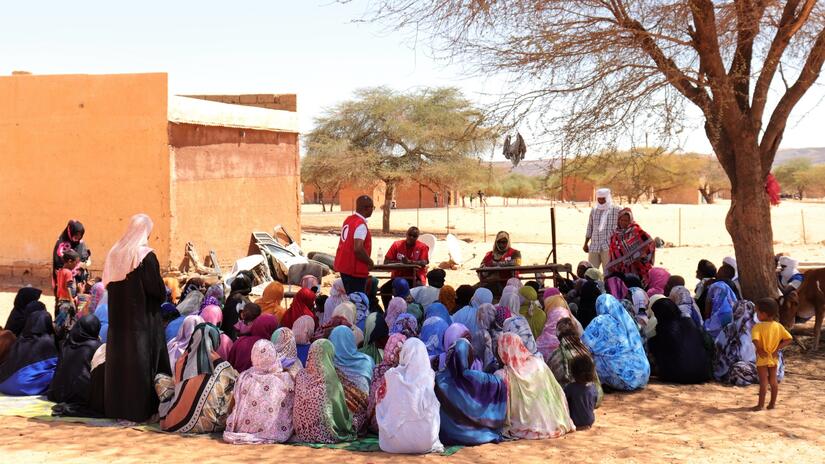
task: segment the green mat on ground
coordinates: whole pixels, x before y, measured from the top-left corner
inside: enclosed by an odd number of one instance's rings
[[[320,448],[337,449],[358,452],[381,452],[377,436],[366,436],[355,441],[332,444],[295,442],[288,442],[287,445],[302,446],[320,449]],[[463,448],[463,446],[451,446],[446,448],[440,455],[447,456],[451,456]]]
[[[56,403],[46,400],[44,396],[12,396],[0,395],[0,416],[14,416],[50,422],[59,422],[80,423],[91,426],[131,428],[137,430],[164,433],[157,424],[137,424],[130,422],[104,418],[66,417],[51,415],[51,408]],[[316,448],[338,449],[357,452],[381,452],[377,436],[367,436],[352,442],[347,442],[332,444],[294,442],[284,443],[288,445]],[[221,434],[187,434],[179,436],[221,439]],[[460,446],[447,447],[441,454],[445,456],[453,455],[463,447]]]

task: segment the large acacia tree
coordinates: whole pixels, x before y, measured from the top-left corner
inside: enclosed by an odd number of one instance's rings
[[[382,228],[385,233],[390,231],[390,206],[396,187],[404,180],[415,179],[431,165],[455,165],[458,170],[467,157],[480,156],[494,137],[494,132],[485,126],[484,113],[476,108],[456,88],[428,88],[402,93],[383,87],[359,90],[353,99],[340,103],[315,120],[315,127],[306,137],[308,145],[320,141],[332,141],[352,155],[347,162],[348,170],[356,169],[355,181],[364,185],[378,180],[385,185]]]
[[[683,117],[685,107],[693,106],[702,119],[705,133],[731,183],[732,203],[725,224],[732,238],[739,265],[743,292],[749,299],[774,295],[773,241],[769,203],[764,186],[792,110],[818,78],[825,58],[825,13],[817,0],[729,0],[376,0],[376,18],[396,27],[431,36],[436,49],[478,65],[478,72],[508,74],[518,90],[511,103],[513,117],[541,112],[545,124],[562,135],[569,148],[594,144],[618,144],[642,131],[674,132]]]

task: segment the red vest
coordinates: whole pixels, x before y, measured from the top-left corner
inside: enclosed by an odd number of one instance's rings
[[[354,213],[344,221],[341,231],[339,244],[337,250],[334,265],[335,271],[344,274],[355,277],[367,277],[369,274],[368,265],[364,263],[356,258],[354,248],[354,235],[356,228],[362,224],[366,225],[366,221]],[[364,246],[367,254],[371,256],[371,235],[367,226],[367,234],[364,240]]]

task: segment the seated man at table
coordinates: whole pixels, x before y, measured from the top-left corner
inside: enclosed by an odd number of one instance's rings
[[[481,267],[504,267],[521,266],[521,252],[511,247],[509,232],[501,231],[496,235],[493,250],[486,254],[481,263]],[[480,273],[480,285],[489,289],[497,296],[499,297],[508,279],[519,275],[517,272],[509,271],[501,271],[499,272],[492,272]]]
[[[397,277],[402,277],[410,281],[410,287],[426,284],[427,267],[429,263],[429,247],[418,239],[420,232],[418,228],[414,226],[408,229],[405,239],[394,242],[389,249],[384,258],[384,264],[402,263],[403,264],[414,264],[420,266],[417,271],[407,271],[401,270],[392,272],[391,279],[381,287],[381,295],[384,306],[386,308],[391,298],[392,288],[392,281]],[[414,278],[412,272],[415,272]]]

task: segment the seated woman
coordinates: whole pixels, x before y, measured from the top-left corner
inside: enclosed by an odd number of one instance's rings
[[[493,249],[485,255],[481,263],[481,267],[505,267],[520,266],[522,258],[520,251],[511,247],[509,232],[501,231],[497,233]],[[481,285],[491,290],[496,295],[500,295],[506,280],[518,274],[511,271],[502,270],[497,272],[493,271],[480,274],[481,281]]]
[[[0,392],[6,395],[19,396],[40,395],[46,392],[54,375],[58,359],[58,354],[51,315],[45,309],[45,305],[38,301],[28,304],[27,309],[33,309],[27,317],[23,330],[11,348],[4,362],[0,366]]]
[[[298,357],[297,347],[293,331],[283,327],[276,330],[271,337],[271,343],[273,343],[278,357],[281,361],[283,370],[290,374],[293,379],[296,377],[298,372],[303,369],[303,364]],[[253,346],[253,356],[254,354],[254,344]]]
[[[472,298],[470,299],[469,304],[460,309],[452,315],[452,321],[455,323],[460,323],[467,327],[473,334],[477,329],[477,312],[479,307],[483,304],[487,303],[492,304],[494,298],[493,294],[488,288],[480,287],[474,291]]]
[[[21,334],[27,318],[26,308],[30,303],[38,301],[42,293],[40,289],[29,287],[23,287],[18,290],[13,303],[13,307],[8,316],[4,329],[12,332],[17,338]]]
[[[282,369],[283,359],[279,356],[275,346],[267,340],[259,340],[254,344],[251,357],[252,367],[238,376],[233,392],[234,408],[227,419],[223,439],[234,444],[283,443],[291,437],[293,431],[292,416],[295,391],[295,383],[292,375]]]
[[[359,348],[359,352],[366,354],[371,357],[377,366],[381,361],[383,354],[383,350],[379,348],[373,339],[373,334],[377,334],[377,326],[379,313],[374,312],[369,314],[365,323],[364,340],[361,347]],[[386,329],[386,323],[382,326]]]
[[[507,388],[504,381],[494,375],[470,369],[474,358],[471,344],[464,339],[457,339],[447,354],[446,368],[436,374],[434,391],[441,406],[440,413],[441,427],[439,436],[442,443],[449,445],[475,445],[501,442],[507,411]]]
[[[720,333],[715,340],[715,346],[717,355],[714,361],[713,375],[716,380],[730,385],[743,386],[759,383],[756,365],[756,350],[752,340],[751,329],[759,322],[756,316],[755,304],[747,300],[738,300],[734,306],[732,320]],[[777,379],[781,381],[784,376],[784,359],[780,350],[777,371]]]
[[[582,338],[593,354],[596,369],[602,384],[618,390],[630,391],[642,388],[647,384],[650,374],[650,366],[644,350],[641,337],[637,326],[620,302],[608,293],[598,297],[596,304],[597,315],[586,328]]]
[[[384,356],[380,364],[375,365],[372,374],[372,380],[370,385],[368,403],[369,430],[374,433],[379,433],[379,428],[375,414],[376,407],[379,397],[385,386],[384,377],[386,372],[392,368],[397,366],[399,361],[399,356],[402,346],[407,339],[406,335],[400,334],[391,334],[386,343],[384,350]]]
[[[275,316],[279,323],[283,317],[286,310],[282,304],[284,296],[284,285],[277,281],[272,281],[264,289],[262,297],[256,300],[255,303],[261,307],[262,314],[269,314]]]
[[[716,282],[708,288],[703,316],[704,320],[704,328],[711,337],[715,339],[725,326],[731,322],[733,308],[738,299],[730,285],[725,282]]]
[[[631,273],[640,277],[646,283],[648,279],[648,274],[655,261],[655,244],[652,238],[634,221],[632,212],[630,208],[624,208],[619,213],[617,227],[611,236],[609,246],[611,263],[606,272],[627,274]]]
[[[667,290],[669,290],[668,285],[672,275],[665,269],[660,267],[654,267],[649,270],[647,278],[645,281],[646,289],[648,296],[659,295],[668,296]]]
[[[529,286],[525,286],[520,289],[518,293],[524,300],[520,307],[520,313],[528,322],[532,331],[534,338],[538,338],[542,331],[546,322],[547,316],[543,309],[542,303],[538,299],[538,294],[535,289]]]
[[[589,349],[583,344],[580,337],[579,328],[572,319],[561,319],[557,325],[557,335],[559,339],[559,346],[552,354],[547,362],[556,379],[563,388],[567,385],[576,381],[573,370],[573,361],[578,358],[585,357],[590,358],[592,365],[592,354]],[[603,397],[603,390],[594,366],[592,378],[597,392],[597,401],[596,406],[600,405]]]
[[[534,356],[541,356],[537,342],[533,336],[532,332],[526,319],[519,315],[515,315],[506,319],[502,325],[503,329],[502,333],[514,333],[519,337],[527,350],[531,352]],[[495,349],[497,350],[498,346],[498,342],[496,341]]]
[[[184,321],[175,337],[167,343],[167,348],[170,366],[174,366],[179,358],[183,356],[189,344],[190,339],[194,331],[196,326],[205,322],[199,315],[189,315],[185,317]]]
[[[594,280],[587,280],[582,286],[577,312],[575,314],[576,319],[577,319],[582,327],[586,328],[596,316],[596,302],[599,296],[603,294],[604,292],[599,286],[598,282]],[[589,272],[594,270],[592,268]]]
[[[289,328],[291,329],[295,321],[303,315],[307,315],[313,318],[316,326],[318,326],[318,319],[314,311],[316,294],[311,289],[301,288],[293,299],[288,310],[284,314],[283,318],[280,321],[280,326]]]
[[[538,350],[546,361],[548,361],[553,352],[559,347],[559,340],[557,334],[557,326],[559,321],[565,318],[575,321],[575,319],[570,311],[566,301],[561,295],[556,295],[545,299],[545,308],[547,315],[547,319],[540,335],[536,339],[536,343]]]
[[[335,348],[328,339],[319,339],[312,343],[309,352],[306,368],[299,372],[295,384],[295,399],[293,413],[294,439],[299,442],[316,443],[336,443],[355,440],[357,436],[347,404],[343,387],[334,365]]]
[[[200,315],[204,322],[209,323],[219,328],[221,327],[223,315],[222,310],[218,305],[206,305],[201,311]],[[218,354],[224,359],[228,359],[233,343],[232,339],[227,335],[221,331],[220,337],[221,341],[220,346],[217,350]]]
[[[691,319],[696,326],[700,328],[703,326],[703,320],[698,306],[692,297],[689,290],[683,286],[676,286],[671,290],[669,298],[679,307],[682,317]]]
[[[228,360],[235,370],[240,373],[251,367],[251,356],[252,348],[257,341],[263,339],[270,340],[277,327],[277,321],[274,315],[261,315],[255,319],[251,326],[250,334],[239,337],[233,344],[230,352]]]
[[[710,378],[712,354],[707,351],[701,329],[696,326],[691,319],[683,317],[679,308],[671,299],[663,298],[658,300],[651,306],[657,320],[656,335],[648,340],[648,348],[655,363],[658,378],[662,381],[684,384],[697,384],[707,382]]]
[[[354,334],[351,329],[344,327],[336,327],[332,332],[329,339],[334,347],[334,365],[344,390],[347,406],[350,412],[354,429],[359,434],[366,430],[368,419],[368,409],[370,386],[373,374],[374,363],[370,357],[357,351]]]
[[[221,358],[216,351],[220,343],[220,331],[210,324],[202,323],[195,328],[188,348],[183,356],[179,358],[174,368],[174,378],[159,373],[155,380],[155,387],[160,401],[159,412],[161,429],[168,432],[185,433],[210,433],[223,431],[232,402],[231,394],[239,374],[229,363]]]
[[[552,373],[542,359],[530,353],[516,334],[505,333],[498,339],[498,352],[504,367],[495,374],[504,380],[509,391],[507,422],[504,428],[504,434],[513,438],[528,439],[536,439],[557,438],[576,429],[569,415],[565,394]]]
[[[315,325],[313,318],[309,316],[300,316],[293,325],[293,332],[295,339],[297,355],[302,365],[306,366],[307,359],[313,333],[314,333]]]
[[[98,337],[101,325],[99,320],[93,315],[86,315],[79,319],[72,328],[63,346],[56,370],[48,391],[47,398],[58,404],[53,407],[53,413],[57,415],[80,416],[98,416],[99,414],[90,410],[89,403],[91,380],[91,361],[97,350],[102,344]]]
[[[441,317],[433,316],[425,320],[419,337],[424,343],[431,361],[435,363],[436,369],[438,359],[443,352],[443,340],[444,334],[449,326]]]
[[[413,338],[405,341],[400,351],[398,366],[390,369],[386,372],[376,408],[377,425],[379,432],[379,445],[382,450],[389,453],[420,453],[441,452],[444,448],[439,439],[440,423],[440,405],[434,393],[434,373],[430,368],[427,350],[421,340]]]
[[[457,339],[464,339],[471,343],[472,338],[469,329],[461,323],[457,323],[453,322],[445,332],[443,339],[443,350],[439,357],[438,366],[438,370],[442,370],[446,368],[447,353]],[[471,369],[482,371],[482,364],[480,360],[474,358]]]

